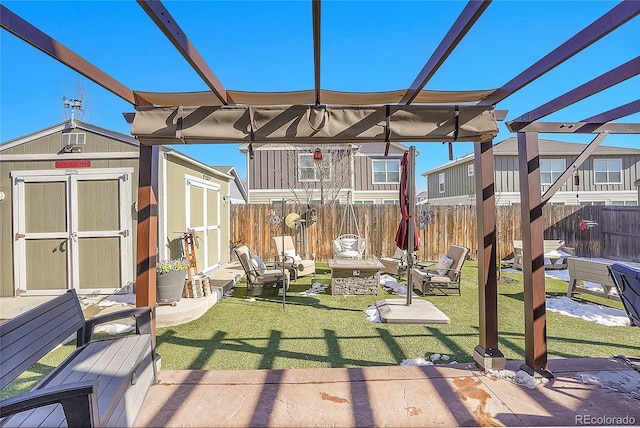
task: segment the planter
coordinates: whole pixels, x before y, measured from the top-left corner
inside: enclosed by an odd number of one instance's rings
[[[156,275],[156,300],[158,304],[170,304],[173,306],[181,299],[184,287],[186,271],[182,270],[183,271],[172,271]]]

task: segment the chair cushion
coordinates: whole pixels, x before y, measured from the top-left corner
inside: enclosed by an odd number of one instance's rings
[[[454,261],[450,258],[445,255],[443,255],[440,259],[435,269],[436,272],[440,275],[446,275],[449,269],[452,265]]]
[[[302,259],[301,257],[297,255],[295,249],[286,249],[284,250],[284,254],[286,257],[290,257],[295,261],[301,261]]]
[[[251,263],[253,267],[259,275],[264,275],[264,274],[266,270],[266,266],[265,264],[260,257],[256,256],[251,259]]]
[[[397,259],[403,259],[405,256],[406,258],[406,251],[401,249],[397,247],[394,254],[392,258]]]
[[[343,250],[342,249],[341,243],[339,239],[335,239],[337,240],[333,240],[333,246],[334,252],[339,253]]]

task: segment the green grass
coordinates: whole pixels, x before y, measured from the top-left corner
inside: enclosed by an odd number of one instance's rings
[[[367,320],[364,310],[379,299],[399,297],[389,294],[381,287],[379,296],[331,296],[329,287],[325,295],[305,296],[298,294],[310,288],[311,276],[301,278],[291,285],[284,312],[280,297],[268,299],[256,298],[255,302],[244,301],[245,287],[236,287],[233,297],[225,297],[199,319],[186,324],[157,330],[157,352],[162,356],[162,369],[237,370],[398,365],[405,359],[426,358],[435,353],[450,355],[450,361],[471,362],[473,349],[478,343],[477,263],[465,262],[462,279],[462,295],[427,297],[452,320],[450,325],[409,325],[374,323]],[[610,327],[547,311],[548,358],[608,357],[614,354],[640,355],[640,337],[637,327]],[[516,282],[499,284],[499,348],[509,360],[524,360],[524,323],[522,274],[502,274]],[[0,391],[0,400],[29,390],[47,373],[68,355],[74,347],[72,343],[53,351],[12,383]],[[546,277],[547,296],[554,297],[566,295],[567,282]],[[578,294],[577,300],[622,309],[621,303],[590,295]],[[318,264],[317,282],[330,284],[330,274],[326,264]]]
[[[310,288],[311,276],[305,277],[292,284],[287,296],[286,310],[282,308],[281,298],[256,298],[255,303],[244,300],[245,287],[241,285],[236,288],[233,296],[224,298],[198,320],[178,326],[157,330],[157,349],[162,358],[162,369],[236,370],[399,365],[404,359],[425,358],[434,353],[446,354],[457,362],[472,362],[472,350],[478,342],[477,263],[468,261],[463,269],[462,296],[437,296],[427,298],[452,319],[450,325],[410,325],[375,323],[368,321],[363,311],[379,299],[397,297],[380,288],[380,296],[331,296],[329,288],[325,294],[306,296],[298,294]],[[548,358],[606,357],[616,354],[640,355],[640,340],[636,327],[609,327],[547,311]],[[524,359],[524,323],[522,274],[503,274],[503,277],[515,279],[515,283],[499,284],[499,331],[500,349],[508,359]],[[547,295],[554,297],[566,294],[567,282],[546,278]],[[622,309],[621,303],[588,295],[578,295],[579,300]],[[330,274],[325,264],[318,264],[317,282],[330,284]]]

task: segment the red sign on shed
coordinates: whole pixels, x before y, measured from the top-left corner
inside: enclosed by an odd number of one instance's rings
[[[55,168],[83,168],[90,167],[91,165],[91,161],[89,160],[70,160],[68,161],[56,161],[55,164]]]

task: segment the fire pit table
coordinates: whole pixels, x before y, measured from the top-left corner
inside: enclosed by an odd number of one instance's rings
[[[375,257],[370,257],[361,259],[328,259],[328,266],[331,270],[331,283],[332,295],[378,295],[380,280],[380,271],[384,269],[384,265]]]

